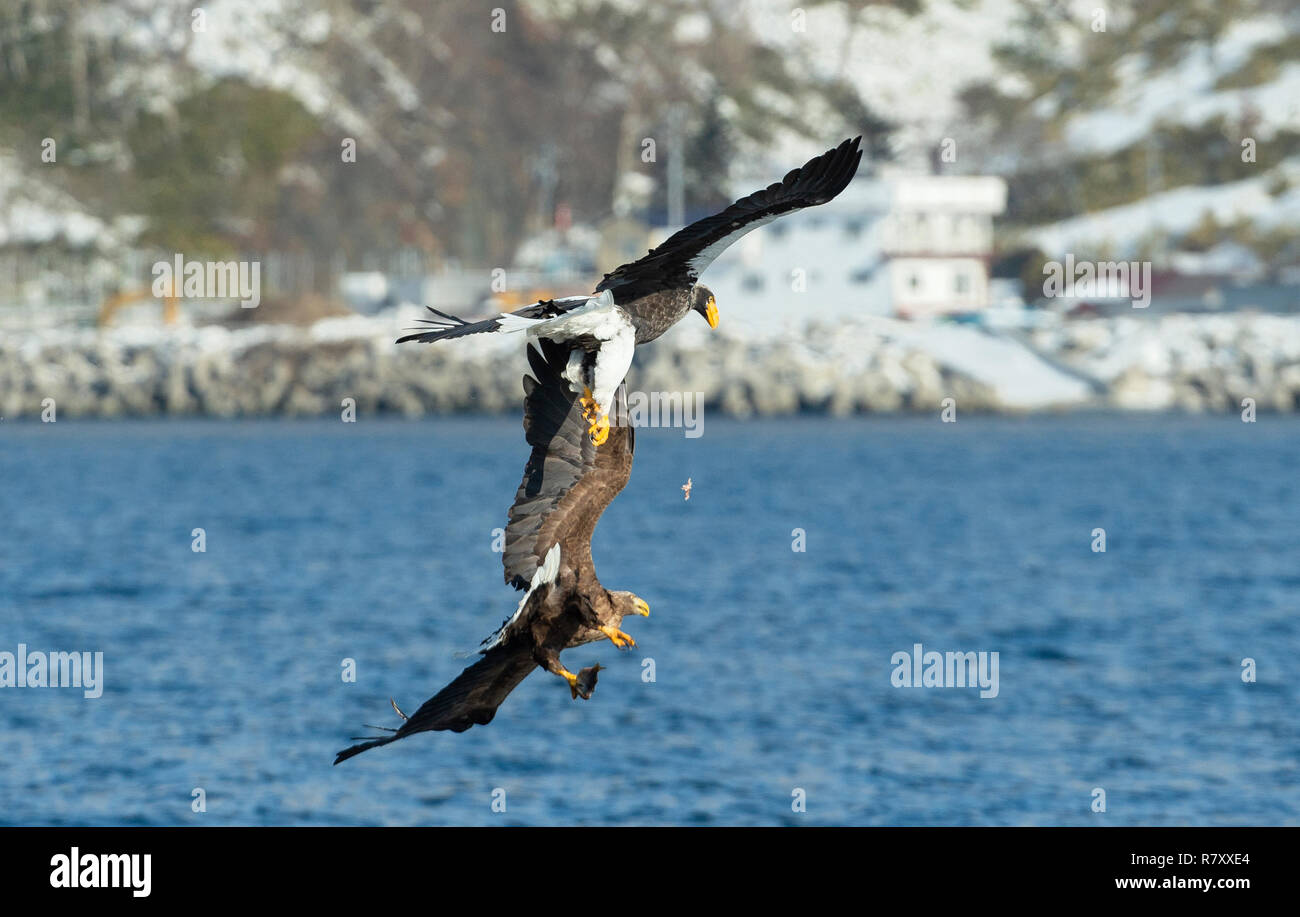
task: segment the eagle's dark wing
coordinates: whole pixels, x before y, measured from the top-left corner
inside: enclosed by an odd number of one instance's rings
[[[562,563],[574,569],[590,561],[590,539],[599,516],[629,480],[634,444],[634,432],[626,423],[626,389],[621,383],[610,413],[611,427],[608,439],[598,448],[591,443],[581,403],[562,374],[572,346],[541,338],[541,353],[529,346],[529,361],[534,378],[524,377],[525,401],[524,424],[527,441],[533,448],[508,518],[503,557],[506,581],[520,590],[527,587],[552,546],[561,544]]]
[[[575,570],[590,562],[590,539],[598,517],[629,480],[634,431],[616,423],[626,417],[626,388],[620,384],[608,438],[599,448],[592,446],[581,403],[563,376],[573,345],[540,339],[541,352],[527,348],[534,378],[524,377],[526,439],[533,447],[510,517],[506,535],[506,580],[527,588],[548,552],[558,544],[564,560],[548,563],[538,583],[523,599],[515,616],[526,620],[546,600],[555,576],[554,564],[562,562]],[[462,731],[491,721],[501,703],[538,664],[531,640],[517,640],[508,628],[513,618],[485,643],[480,659],[429,700],[390,735],[361,742],[339,752],[334,764],[417,732],[433,730]],[[582,624],[580,617],[564,616],[552,624],[551,637],[562,647]],[[598,666],[578,672],[580,690],[589,690],[595,683]]]
[[[416,732],[435,730],[465,731],[474,725],[485,725],[493,719],[497,709],[509,694],[538,665],[527,646],[517,643],[497,647],[485,653],[479,661],[468,667],[453,681],[427,701],[392,734],[355,745],[338,752],[334,764],[339,763],[368,749],[388,744]]]
[[[827,202],[843,191],[856,173],[861,157],[860,136],[844,142],[787,174],[784,179],[737,201],[718,214],[703,219],[677,232],[643,258],[621,266],[605,276],[595,290],[613,289],[617,301],[624,303],[657,290],[689,287],[719,254],[744,234],[787,213]]]
[[[397,343],[412,341],[427,343],[482,333],[499,331],[509,321],[502,315],[476,322],[470,322],[426,305],[426,309],[435,317],[426,319],[416,319],[419,323],[431,326],[430,330],[408,334],[398,339]],[[525,319],[543,319],[557,316],[587,303],[591,297],[585,296],[576,296],[536,302],[508,314]]]

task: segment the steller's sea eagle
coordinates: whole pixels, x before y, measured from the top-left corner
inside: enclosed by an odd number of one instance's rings
[[[626,614],[649,615],[649,604],[631,592],[606,590],[597,579],[591,555],[591,539],[599,517],[630,479],[635,433],[629,425],[619,425],[599,447],[590,440],[582,404],[566,375],[571,346],[542,338],[527,351],[533,378],[524,377],[524,430],[532,451],[508,517],[503,558],[506,582],[525,592],[512,616],[480,646],[481,658],[408,717],[393,705],[405,721],[389,735],[365,741],[338,752],[335,765],[361,752],[428,729],[461,732],[490,722],[506,696],[538,666],[567,680],[573,698],[589,699],[601,667],[596,665],[572,674],[560,661],[560,651],[606,638],[622,649],[636,644],[619,626]],[[626,389],[621,384],[615,392],[622,408]]]
[[[431,342],[479,333],[525,331],[529,338],[572,342],[568,375],[583,390],[581,401],[592,441],[599,446],[609,434],[608,406],[615,389],[627,375],[636,345],[655,340],[692,310],[702,314],[712,328],[717,326],[718,312],[713,293],[697,279],[721,252],[746,233],[787,213],[830,201],[844,189],[856,173],[861,157],[859,137],[848,140],[787,174],[784,179],[731,204],[721,212],[683,228],[639,260],[621,266],[604,276],[593,295],[541,301],[487,320],[472,323],[429,307],[435,318],[420,320],[434,329],[402,336],[398,341]]]

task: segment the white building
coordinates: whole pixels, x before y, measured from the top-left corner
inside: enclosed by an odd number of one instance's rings
[[[989,176],[924,176],[900,176],[889,180],[890,208],[883,221],[881,237],[883,251],[889,262],[889,286],[892,311],[900,316],[917,317],[948,313],[977,311],[990,305],[988,263],[994,251],[992,218],[1006,209],[1006,183],[1000,178]]]
[[[703,280],[717,295],[724,322],[730,313],[749,325],[801,325],[804,321],[870,313],[917,317],[983,309],[989,305],[988,262],[993,250],[993,217],[1005,208],[1006,185],[997,177],[898,175],[872,178],[862,175],[831,203],[788,215],[743,237],[706,272]]]

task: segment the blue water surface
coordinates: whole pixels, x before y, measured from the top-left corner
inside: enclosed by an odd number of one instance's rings
[[[458,673],[469,650],[514,609],[493,544],[528,454],[517,420],[155,421],[0,424],[0,649],[103,651],[104,696],[87,700],[78,689],[0,688],[0,822],[11,824],[1039,824],[1300,824],[1300,484],[1300,421],[1268,417],[1247,425],[1235,417],[1077,417],[732,421],[709,419],[697,440],[676,429],[640,429],[633,479],[602,520],[593,546],[602,582],[646,597],[653,616],[625,624],[639,645],[626,654],[603,642],[566,653],[568,666],[607,665],[591,701],[573,701],[564,683],[540,671],[524,682],[487,728],[418,735],[332,768],[332,756],[368,723],[395,725],[390,696],[409,711]],[[892,656],[921,643],[925,650],[999,653],[999,690],[894,687]],[[343,659],[356,660],[356,683],[341,678]],[[193,529],[205,530],[206,552],[191,550]],[[191,811],[194,788],[205,791],[206,812]],[[1255,660],[1257,681],[1243,682],[1243,659]],[[1095,528],[1105,529],[1106,552],[1092,551]],[[1105,791],[1106,812],[1093,811],[1096,787]]]

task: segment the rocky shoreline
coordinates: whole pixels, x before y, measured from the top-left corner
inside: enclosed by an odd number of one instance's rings
[[[280,326],[118,329],[71,332],[6,332],[0,342],[0,418],[36,418],[52,398],[61,417],[232,416],[337,416],[351,398],[358,416],[519,412],[524,359],[519,338],[456,341],[454,346],[394,345],[395,333],[410,322],[393,315],[322,320],[309,327]],[[686,328],[640,350],[628,386],[646,392],[700,392],[706,412],[741,417],[797,414],[938,413],[947,397],[963,412],[1026,412],[1023,402],[1007,398],[1008,385],[1035,383],[1000,380],[994,360],[977,352],[988,333],[969,329],[960,362],[930,351],[925,327],[867,318],[852,326],[809,326],[798,334],[750,339]],[[1300,411],[1300,317],[1240,314],[1084,320],[997,337],[999,347],[1018,346],[1045,371],[1067,377],[1088,394],[1044,402],[1031,409],[1242,411],[1242,399],[1253,398],[1259,412]]]
[[[1210,315],[1171,314],[1157,319],[1121,318],[1068,322],[1052,329],[1041,329],[1029,335],[1030,347],[1087,376],[1104,395],[1104,405],[1117,410],[1204,412],[1241,412],[1244,399],[1252,399],[1259,412],[1293,413],[1300,410],[1300,316],[1246,313]]]

